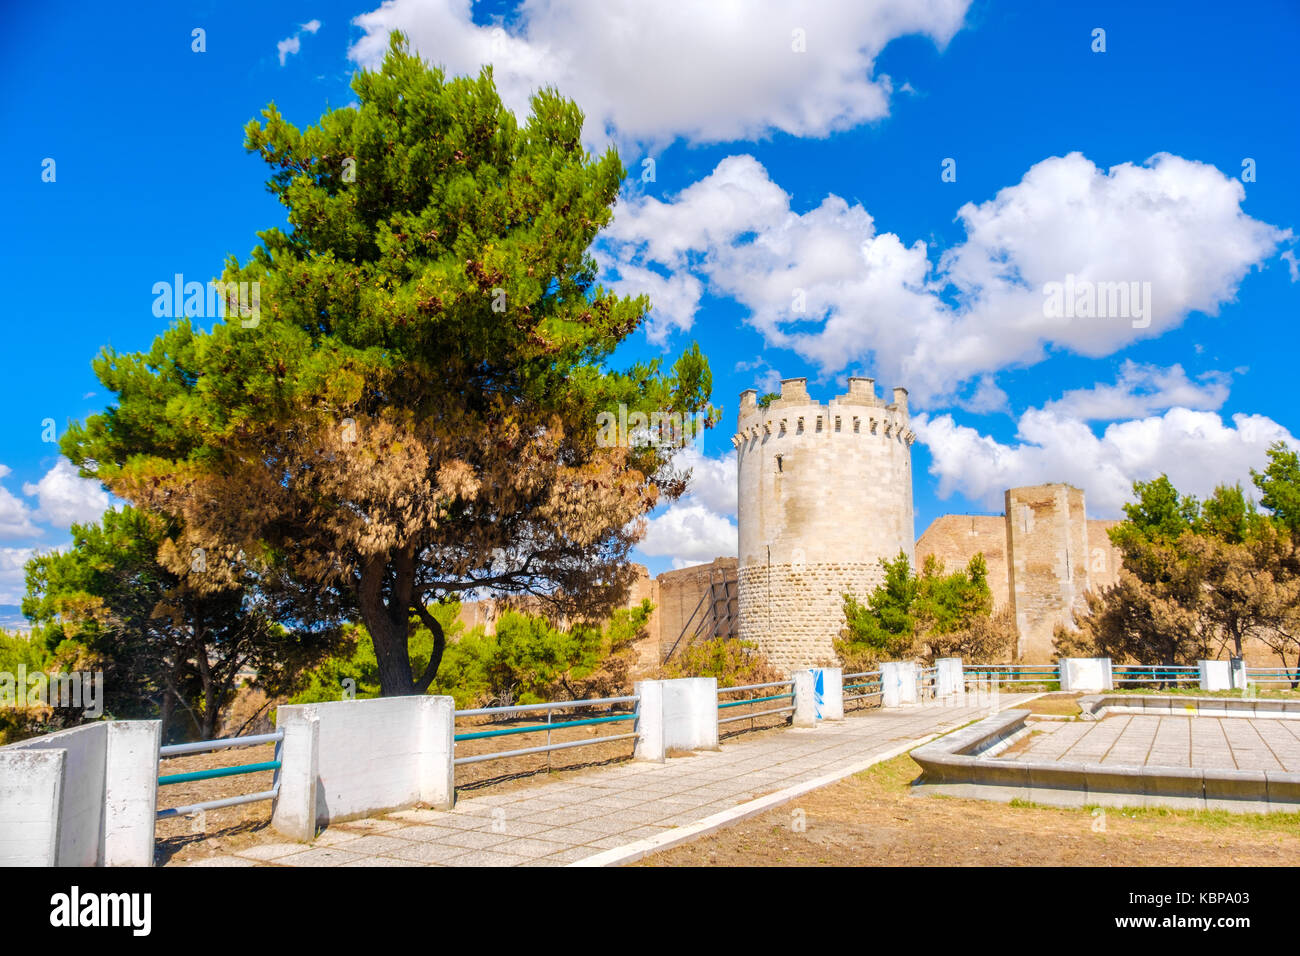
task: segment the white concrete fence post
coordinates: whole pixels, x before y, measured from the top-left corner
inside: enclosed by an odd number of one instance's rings
[[[665,762],[669,751],[718,750],[718,698],[716,677],[640,681],[635,683],[634,692],[639,698],[635,731],[637,735],[634,751],[634,759]]]
[[[160,726],[159,721],[99,721],[37,737],[0,748],[0,865],[75,866],[151,866],[153,861]]]
[[[152,866],[154,862],[157,809],[157,784],[162,721],[155,720],[111,721],[107,727],[102,865],[107,866]]]
[[[638,698],[634,731],[637,735],[634,746],[634,759],[658,762],[664,762],[666,758],[666,749],[664,745],[663,706],[663,680],[646,680],[634,682],[634,693]]]
[[[882,662],[880,666],[882,694],[882,707],[891,708],[918,703],[917,684],[917,669],[915,661],[897,661],[895,662]]]
[[[842,667],[821,667],[811,669],[814,683],[813,692],[817,720],[837,721],[844,719]]]
[[[1199,687],[1201,690],[1212,691],[1226,690],[1231,688],[1232,682],[1231,666],[1229,661],[1215,660],[1198,660]]]
[[[815,697],[815,678],[813,670],[805,669],[794,672],[791,677],[792,682],[794,710],[792,724],[796,727],[815,727],[817,719],[817,707]]]
[[[0,749],[0,865],[50,867],[58,865],[60,809],[67,752],[63,750],[18,750]]]
[[[276,775],[279,786],[278,794],[273,803],[272,827],[289,838],[303,842],[312,842],[316,833],[320,722],[318,717],[306,708],[282,706],[277,713],[277,729],[284,732],[284,738],[276,744],[275,757],[282,764]]]
[[[1059,664],[1060,689],[1064,692],[1098,692],[1114,689],[1112,663],[1111,658],[1060,658]]]
[[[964,693],[964,672],[962,658],[958,657],[936,659],[936,697],[944,698],[958,695]]]
[[[424,738],[420,747],[422,763],[420,775],[420,802],[437,809],[452,809],[455,799],[454,769],[455,701],[451,696],[425,696],[420,699],[422,713],[420,725]]]
[[[1247,690],[1248,682],[1246,668],[1246,664],[1243,658],[1234,657],[1230,659],[1230,689]]]

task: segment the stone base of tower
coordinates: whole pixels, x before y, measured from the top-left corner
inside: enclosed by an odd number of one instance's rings
[[[778,669],[789,670],[812,666],[835,665],[836,659],[833,642],[839,636],[844,624],[843,595],[850,592],[862,602],[884,580],[884,570],[877,561],[836,563],[751,565],[739,569],[739,638],[756,646]]]

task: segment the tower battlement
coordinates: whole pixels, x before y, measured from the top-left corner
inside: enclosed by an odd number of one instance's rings
[[[916,439],[908,424],[907,389],[900,387],[894,389],[894,401],[887,403],[875,394],[874,380],[867,378],[849,378],[849,392],[832,399],[826,404],[813,400],[807,391],[805,378],[782,379],[780,396],[764,408],[757,404],[757,390],[749,389],[742,392],[736,432],[732,436],[732,446],[738,449],[747,442],[759,442],[773,437],[798,439],[804,436],[819,437],[835,434],[867,435],[902,441],[909,445]]]

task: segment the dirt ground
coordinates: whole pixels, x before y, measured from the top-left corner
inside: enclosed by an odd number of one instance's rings
[[[271,801],[207,811],[200,816],[159,819],[156,828],[156,862],[160,865],[177,865],[283,839],[270,828]],[[537,754],[457,766],[456,787],[461,797],[538,786],[561,775],[630,760],[634,741],[629,739],[596,744],[545,754]],[[273,771],[162,786],[157,793],[159,810],[271,789],[273,785]],[[163,759],[160,764],[159,775],[270,761],[274,759],[274,745],[266,745]],[[547,735],[539,733],[457,742],[457,757],[543,745]],[[630,733],[631,721],[552,731],[553,743]],[[775,715],[723,725],[722,739],[787,726],[787,715]],[[483,717],[457,720],[457,733],[531,725],[538,721],[530,719],[489,723]],[[771,703],[729,709],[729,714],[771,708]],[[557,715],[555,721],[574,718]]]
[[[909,785],[921,770],[906,754],[832,786],[807,794],[793,803],[681,847],[653,855],[638,863],[643,866],[1274,866],[1292,866],[1300,857],[1300,814],[1246,815],[1145,810],[1062,809],[912,794]]]

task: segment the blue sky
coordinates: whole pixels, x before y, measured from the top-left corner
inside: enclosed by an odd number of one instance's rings
[[[389,3],[141,3],[129,11],[83,2],[14,8],[5,45],[3,257],[10,305],[1,367],[9,414],[0,418],[0,605],[19,600],[22,562],[34,551],[66,544],[70,522],[96,518],[108,500],[100,488],[75,478],[42,433],[100,410],[109,399],[89,369],[99,348],[144,349],[165,323],[152,314],[154,282],[216,277],[226,255],[248,256],[258,230],[283,222],[282,208],[263,190],[264,166],[242,150],[242,126],[272,100],[299,126],[351,101],[350,76],[381,54],[389,29],[406,29],[424,57],[464,73],[491,59],[506,101],[520,108],[538,84],[553,83],[587,110],[590,146],[617,145],[631,176],[597,256],[616,289],[651,292],[656,310],[618,357],[671,356],[696,339],[710,358],[724,424],[688,454],[698,476],[689,497],[655,515],[639,556],[653,571],[734,552],[735,486],[729,439],[739,391],[802,375],[821,400],[841,392],[848,373],[911,389],[917,534],[943,512],[997,512],[1006,486],[1060,480],[1084,487],[1094,517],[1116,517],[1130,481],[1167,471],[1180,487],[1203,494],[1219,481],[1248,481],[1269,442],[1296,433],[1291,387],[1298,294],[1294,232],[1300,228],[1300,124],[1295,123],[1300,8],[1290,1],[1239,6],[1194,2],[1044,4],[999,0],[855,3],[509,4],[400,0]],[[1082,281],[1151,283],[1148,314],[1054,320],[1044,310],[1044,286],[1073,276]],[[54,182],[42,181],[45,159],[54,159]]]

